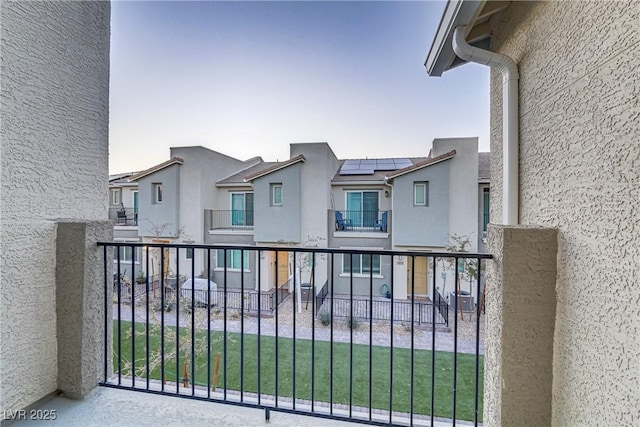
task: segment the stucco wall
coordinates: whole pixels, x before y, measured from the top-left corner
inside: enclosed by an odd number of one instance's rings
[[[146,237],[175,237],[179,229],[182,225],[179,215],[180,187],[180,169],[182,165],[175,164],[138,180],[139,188],[139,211],[138,222],[139,236]],[[155,203],[155,191],[154,184],[162,184],[162,194],[163,198],[162,203]]]
[[[301,168],[305,167],[305,164],[297,163],[254,180],[254,233],[256,242],[288,242],[297,243],[301,242]],[[282,206],[271,206],[271,185],[276,183],[282,184]]]
[[[393,184],[394,191],[393,198],[393,245],[447,246],[448,241],[448,235],[451,231],[449,224],[449,201],[451,197],[450,192],[450,159],[415,171],[394,179]],[[428,182],[428,204],[424,206],[414,206],[414,182]]]
[[[56,219],[106,220],[108,204],[108,130],[110,6],[108,2],[71,2],[67,3],[1,2],[1,60],[0,64],[2,125],[0,132],[1,148],[1,287],[0,363],[2,374],[0,389],[0,408],[7,410],[21,409],[57,389],[57,366],[55,282],[56,254]]]
[[[508,54],[520,65],[520,220],[522,224],[558,228],[557,310],[554,346],[553,425],[636,425],[640,423],[640,286],[640,221],[640,145],[638,141],[638,124],[640,117],[638,74],[640,67],[640,2],[553,2],[535,3],[513,2],[495,34],[493,49]],[[501,76],[492,72],[491,105],[492,192],[494,196],[502,193]],[[500,222],[502,206],[498,197],[493,197],[491,206],[492,222]]]

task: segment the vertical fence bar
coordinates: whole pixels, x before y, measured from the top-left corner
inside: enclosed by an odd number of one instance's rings
[[[195,330],[195,313],[196,309],[195,302],[195,257],[195,248],[191,248],[191,274],[192,294],[191,303],[192,301],[191,314],[191,388],[192,396],[195,395],[195,384],[196,380],[195,373],[195,365],[196,361],[195,356],[195,343],[196,339]],[[206,301],[208,302],[209,296],[209,292],[208,292]],[[189,250],[187,247],[185,251],[186,254]],[[207,290],[209,287],[209,283],[207,283]]]
[[[104,382],[106,383],[108,379],[108,370],[109,350],[108,341],[109,332],[108,328],[109,322],[109,315],[113,316],[112,309],[110,314],[109,311],[109,285],[107,273],[108,269],[108,263],[107,265],[108,255],[108,249],[107,245],[103,246],[104,288],[104,358]]]
[[[131,369],[132,373],[132,387],[135,388],[136,372],[135,368],[136,354],[135,347],[136,331],[135,327],[136,323],[135,311],[136,301],[135,294],[136,282],[135,267],[136,259],[135,255],[137,247],[131,246],[132,255],[131,260],[132,258],[131,291],[131,330],[132,338],[131,342],[132,352],[132,357],[131,361],[132,367]]]
[[[312,279],[310,285],[310,292],[312,292],[312,309],[311,320],[312,324],[311,326],[312,330],[311,331],[312,335],[311,342],[312,349],[311,360],[311,412],[314,412],[315,392],[315,320],[316,310],[315,303],[316,305],[315,266],[315,257],[316,253],[312,251],[311,256],[311,277]]]
[[[435,392],[435,377],[436,373],[435,368],[435,360],[436,356],[435,347],[435,342],[436,332],[435,328],[436,322],[436,311],[434,306],[432,310],[432,332],[431,367],[431,400],[430,417],[431,425],[434,426]],[[435,304],[437,288],[436,290],[437,276],[437,268],[436,257],[433,257],[433,262],[432,289],[434,298],[433,300]],[[440,300],[438,297],[438,304],[440,304]]]
[[[207,294],[208,292],[207,299],[207,367],[207,398],[211,398],[211,298],[211,267],[210,263],[211,257],[211,251],[208,247],[206,251],[207,255]],[[195,248],[194,250],[194,257],[195,255]],[[217,288],[216,290],[216,297],[217,295]]]
[[[355,321],[353,315],[353,253],[350,253],[350,301],[350,307],[349,328],[350,332],[349,349],[349,367],[350,365],[349,374],[349,418],[353,417],[352,416],[353,400],[353,335],[354,323]],[[359,254],[360,260],[360,266],[362,269],[362,256],[363,255]]]
[[[224,333],[223,344],[223,356],[224,370],[223,368],[224,377],[223,400],[227,401],[227,334],[228,336],[227,327],[228,298],[227,289],[227,275],[228,265],[227,248],[223,248],[223,263],[224,267],[223,276],[224,283],[223,288],[224,312],[223,313],[223,329]],[[218,265],[220,263],[218,259]]]
[[[165,296],[164,267],[164,247],[160,245],[159,249],[160,253],[160,284],[161,306],[161,328],[160,332],[161,336],[161,390],[164,391],[164,387],[166,379],[165,372],[165,356],[164,351],[165,347],[164,338],[164,330]]]
[[[391,270],[390,277],[391,275],[390,292],[391,296],[390,331],[390,344],[389,353],[390,357],[389,359],[390,363],[389,376],[389,424],[392,424],[393,418],[393,351],[394,339],[393,341],[394,333],[394,299],[395,295],[394,290],[394,269],[393,256],[392,258],[391,266]]]
[[[121,287],[122,277],[121,273],[120,252],[120,246],[117,246],[117,294],[118,292],[117,301],[117,316],[118,320],[117,324],[118,336],[117,354],[118,364],[118,385],[121,385]]]
[[[454,298],[454,337],[453,372],[453,399],[452,422],[455,427],[456,422],[457,390],[457,354],[458,332],[458,308],[459,295],[458,284],[459,276],[458,267],[460,259],[456,257],[455,259],[454,292],[455,297]]]
[[[334,324],[333,326],[334,320],[334,254],[332,251],[331,256],[331,292],[330,323],[330,390],[330,415],[333,415],[333,387],[334,365]],[[344,254],[342,254],[343,261],[344,263]]]
[[[149,327],[150,329],[149,318],[150,303],[149,298],[150,298],[149,281],[149,248],[147,245],[145,248],[145,276],[146,274],[145,283],[146,300],[145,303],[146,304],[145,311],[145,346],[146,380],[146,389],[149,390],[150,380],[150,374],[149,363],[150,359],[149,350]]]
[[[278,334],[279,330],[278,315],[278,305],[279,284],[278,280],[279,260],[279,252],[277,249],[275,252],[275,406],[278,407],[279,381],[279,338]]]
[[[293,301],[293,317],[292,315],[293,329],[292,345],[293,351],[293,362],[292,385],[292,409],[295,410],[296,402],[296,318],[298,289],[297,288],[298,283],[296,281],[296,260],[298,253],[294,251],[293,262],[293,288],[294,292],[292,303]]]
[[[373,383],[373,255],[370,253],[370,266],[371,266],[369,278],[370,291],[369,300],[369,369],[369,384],[368,419],[372,421]],[[378,255],[380,258],[380,268],[382,271],[382,256]]]
[[[243,402],[244,400],[244,268],[245,270],[244,261],[244,248],[239,251],[241,256],[240,261],[240,283],[241,287],[240,314],[241,314],[240,319],[240,401]]]
[[[176,394],[179,394],[180,380],[179,376],[181,371],[180,366],[180,350],[179,346],[180,342],[180,324],[179,320],[180,310],[180,305],[179,303],[181,294],[180,290],[179,279],[179,248],[176,248],[176,270],[175,301],[176,305],[175,316],[176,340],[176,371],[175,375],[176,385]],[[171,251],[169,248],[169,259],[170,257]],[[192,281],[192,289],[195,285]],[[193,310],[193,298],[191,302]]]
[[[476,338],[475,361],[475,391],[474,414],[474,426],[478,427],[479,409],[479,386],[480,380],[479,367],[480,345],[480,296],[481,274],[481,268],[482,266],[480,257],[477,260],[477,280],[476,299],[478,306],[477,310],[475,310],[476,314]]]
[[[410,367],[410,425],[413,425],[414,405],[414,387],[415,389],[414,380],[415,354],[415,329],[414,331],[415,305],[416,301],[415,296],[415,256],[411,256],[411,261],[411,310],[411,334]]]
[[[257,383],[258,405],[262,404],[261,403],[261,337],[262,333],[261,326],[261,319],[262,315],[261,310],[262,290],[261,267],[261,260],[262,252],[258,250],[257,257],[257,266],[258,288],[258,299],[257,303],[258,311],[258,323],[257,346]]]

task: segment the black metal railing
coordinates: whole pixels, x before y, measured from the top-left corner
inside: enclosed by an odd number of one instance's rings
[[[115,225],[128,226],[138,226],[138,210],[134,208],[111,207],[109,210],[109,218]]]
[[[457,268],[474,264],[477,272],[491,255],[482,254],[298,248],[290,247],[100,243],[104,251],[104,310],[105,358],[103,386],[265,409],[267,421],[272,410],[377,425],[434,425],[435,420],[466,421],[478,425],[482,422],[484,353],[483,334],[484,317],[480,309],[462,313],[454,300],[452,313],[437,288],[447,293],[445,269],[449,276],[448,285],[454,289],[473,269]],[[342,266],[346,254],[383,259],[381,270],[393,299],[380,306],[372,273],[348,277],[348,296],[335,290],[346,282]],[[130,288],[129,302],[125,301],[119,261],[114,276],[105,273],[115,259],[111,252],[125,248],[142,247],[142,260],[132,260],[133,278],[140,273],[134,270],[162,271],[157,291],[152,277]],[[240,289],[229,287],[231,271],[216,272],[217,283],[212,280],[217,251],[240,251]],[[397,280],[408,267],[426,258],[428,292],[434,299],[397,297],[416,294],[416,267],[401,282]],[[196,289],[196,280],[189,288],[167,285],[167,272],[174,277],[196,277],[196,271],[207,271],[206,286]],[[271,289],[273,303],[258,294],[258,289]],[[481,288],[476,277],[474,299],[479,302]],[[263,306],[273,307],[271,317],[264,317]],[[192,249],[193,257],[185,262],[181,254]],[[303,288],[314,297],[300,301]],[[449,328],[436,328],[450,318]],[[297,277],[311,278],[300,284]],[[246,266],[244,252],[250,253]],[[285,287],[270,286],[287,282]]]
[[[254,225],[254,210],[210,210],[211,220],[211,229],[232,229],[236,228],[241,229],[251,229]]]
[[[335,231],[374,232],[388,232],[390,227],[390,211],[372,210],[338,210],[329,212],[335,217]]]
[[[444,301],[435,302],[418,300],[414,301],[408,300],[393,300],[382,297],[375,297],[372,299],[361,296],[355,296],[351,298],[347,295],[334,295],[332,299],[333,301],[333,317],[354,317],[365,321],[370,319],[377,320],[390,320],[393,314],[393,321],[406,322],[411,322],[412,320],[419,325],[432,323],[433,317],[432,310],[435,305],[437,311],[435,324],[448,326],[448,316],[443,314],[443,311],[447,313],[448,302]],[[330,307],[331,301],[327,301],[323,308],[324,311],[330,311]]]

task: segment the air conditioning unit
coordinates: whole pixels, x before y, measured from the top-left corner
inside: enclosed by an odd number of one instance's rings
[[[460,291],[460,295],[456,297],[456,293],[452,291],[449,295],[449,305],[451,309],[456,309],[456,300],[457,298],[458,310],[462,309],[462,311],[474,311],[474,297],[469,294],[469,292],[464,291]]]

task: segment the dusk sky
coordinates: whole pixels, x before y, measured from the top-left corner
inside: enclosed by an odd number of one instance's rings
[[[112,6],[111,41],[110,128],[110,173],[142,170],[168,159],[170,146],[200,145],[243,160],[258,155],[269,161],[288,159],[290,143],[327,141],[339,158],[426,156],[434,137],[479,136],[481,152],[489,150],[489,68],[469,63],[438,78],[428,76],[423,65],[444,7],[442,2],[113,2]]]

